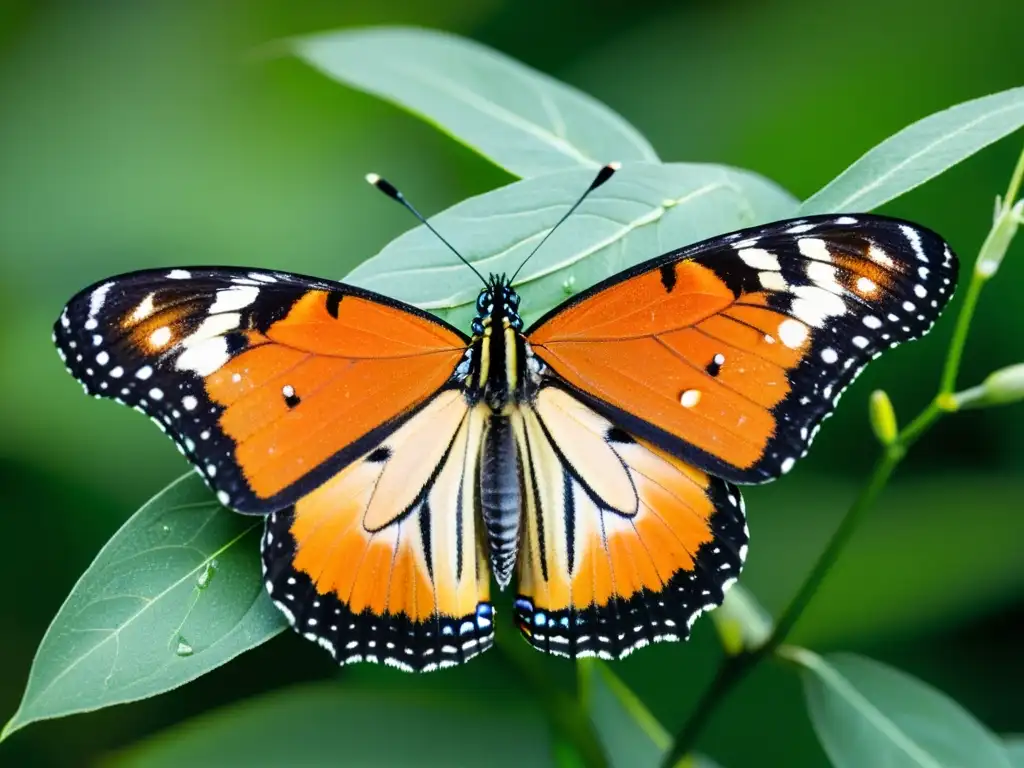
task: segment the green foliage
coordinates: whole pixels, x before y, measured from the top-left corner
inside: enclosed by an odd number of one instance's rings
[[[286,624],[263,590],[259,573],[259,539],[263,520],[232,514],[215,501],[196,474],[189,474],[155,496],[124,524],[83,574],[48,629],[36,655],[22,703],[3,731],[4,737],[30,723],[149,697],[177,688],[281,632]]]
[[[527,323],[571,294],[645,259],[721,232],[801,213],[870,210],[911,190],[1024,124],[1024,87],[964,103],[922,119],[872,149],[802,205],[775,183],[749,171],[713,164],[662,163],[642,134],[597,100],[483,46],[448,34],[403,28],[377,28],[293,38],[285,47],[334,79],[381,97],[423,118],[522,180],[456,204],[433,219],[480,271],[510,274],[573,202],[601,163],[617,159],[625,165],[614,181],[598,190],[523,270],[521,284]],[[604,663],[585,659],[578,665],[580,697],[573,697],[546,676],[517,637],[505,655],[537,693],[540,708],[505,707],[493,699],[450,701],[399,690],[364,691],[342,683],[300,687],[246,702],[187,723],[119,755],[114,764],[134,765],[327,763],[415,765],[486,762],[490,764],[573,764],[650,765],[679,756],[679,765],[711,767],[710,760],[686,754],[721,697],[753,666],[779,647],[817,589],[861,513],[870,506],[907,448],[947,409],[937,399],[899,434],[892,404],[874,399],[872,417],[886,447],[883,459],[797,597],[775,624],[748,591],[735,587],[715,617],[727,658],[722,676],[675,741],[632,690]],[[0,739],[29,723],[152,696],[180,686],[281,632],[285,624],[263,592],[258,561],[259,521],[226,512],[191,474],[154,497],[117,532],[75,586],[41,642],[21,705]],[[1009,766],[1024,763],[1019,742],[1001,745],[965,711],[926,685],[876,663],[852,656],[820,656],[784,645],[779,654],[801,665],[813,725],[834,765]],[[888,604],[874,605],[878,624],[897,623],[974,601],[976,584],[961,584],[961,573],[990,577],[988,595],[1012,592],[1019,579],[1010,527],[973,532],[974,541],[952,570],[936,548],[936,569],[891,583],[907,551],[929,552],[929,544],[962,536],[962,506],[946,487],[918,488],[904,515],[883,518],[886,550],[874,552],[873,573],[882,574]],[[437,312],[458,325],[466,325],[478,286],[447,250],[420,226],[401,236],[350,273],[349,281]],[[788,557],[804,546],[822,508],[846,506],[834,484],[810,492],[806,483],[784,506],[805,508],[789,518],[790,529],[759,521]],[[827,589],[842,593],[818,614],[825,631],[809,622],[800,626],[813,639],[846,632],[843,616],[871,578],[862,570],[841,575]],[[939,393],[951,398],[971,317],[983,279],[972,281]],[[987,478],[958,484],[967,499],[983,498],[1013,525],[1019,489],[1011,484],[1001,495]],[[1019,174],[997,212],[999,260],[1016,232]],[[981,385],[1006,387],[1007,373]]]
[[[671,743],[671,737],[636,697],[608,667],[602,660],[582,659],[577,662],[581,702],[586,708],[608,757],[611,768],[626,768],[639,765],[657,765]]]
[[[786,217],[796,208],[796,201],[772,182],[752,173],[714,165],[641,163],[625,166],[611,181],[599,188],[526,265],[517,280],[527,324],[567,297],[618,271],[654,257],[679,244],[691,243],[717,233]],[[593,177],[593,170],[572,170],[521,181],[458,204],[431,219],[438,231],[459,233],[460,252],[482,273],[511,274],[577,198]],[[479,281],[422,225],[402,235],[350,273],[345,282],[381,292],[426,309],[441,310],[448,321],[465,328],[473,314],[473,303],[479,290]]]
[[[1024,86],[963,103],[919,120],[873,148],[821,190],[805,201],[800,211],[805,214],[838,211],[868,211],[896,198],[957,164],[989,144],[1019,129],[1024,123]]]
[[[832,763],[837,768],[861,768],[865,766],[886,766],[893,768],[1010,768],[1010,764],[999,741],[968,713],[938,691],[911,677],[874,661],[848,654],[834,654],[823,657],[801,648],[787,648],[785,657],[801,665],[811,720]]]
[[[379,95],[422,117],[517,176],[525,178],[582,166],[595,169],[611,161],[658,162],[658,157],[645,138],[618,115],[597,100],[497,52],[463,38],[423,29],[383,28],[321,34],[292,41],[291,48],[299,56],[332,77],[354,87]]]
[[[1009,760],[1009,764],[1014,768],[1024,768],[1024,738],[1020,737],[1010,737],[1005,740],[1005,749]]]
[[[352,690],[338,683],[322,683],[288,689],[222,710],[168,731],[124,753],[110,763],[118,768],[180,768],[184,766],[244,765],[254,768],[290,765],[405,766],[444,765],[553,766],[550,737],[541,713],[523,708],[511,709],[500,701],[488,700],[438,702],[436,697]]]

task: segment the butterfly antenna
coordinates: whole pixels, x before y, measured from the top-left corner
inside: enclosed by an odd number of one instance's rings
[[[540,249],[551,235],[570,217],[591,193],[610,179],[621,167],[621,162],[611,162],[601,168],[589,186],[580,197],[547,233],[520,265],[509,280],[510,285],[524,266]]]
[[[443,243],[487,286],[487,281],[480,272],[447,241],[411,203],[405,197],[395,186],[375,173],[366,174],[366,181],[389,197],[401,204],[421,223]]]

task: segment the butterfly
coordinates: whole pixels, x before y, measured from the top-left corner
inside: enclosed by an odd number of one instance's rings
[[[621,272],[566,300],[524,330],[514,277],[484,276],[470,335],[408,304],[347,284],[278,271],[200,267],[138,271],[101,281],[72,297],[55,324],[54,341],[71,374],[92,394],[133,406],[168,433],[226,508],[266,518],[261,547],[266,591],[297,632],[328,650],[338,662],[380,661],[404,670],[430,671],[464,662],[493,645],[495,629],[490,587],[515,584],[514,621],[531,646],[559,656],[619,658],[652,642],[685,640],[697,616],[719,604],[743,567],[749,539],[739,485],[769,481],[791,470],[858,371],[886,349],[926,334],[953,293],[959,263],[941,236],[909,222],[873,214],[815,216],[763,225],[686,246]],[[393,186],[374,176],[369,180],[427,223]],[[602,168],[587,194],[612,176],[614,165]]]

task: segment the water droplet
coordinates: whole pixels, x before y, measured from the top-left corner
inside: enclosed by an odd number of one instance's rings
[[[180,657],[190,657],[194,652],[193,647],[186,641],[184,637],[179,636],[175,652]]]
[[[678,200],[666,198],[661,202],[661,206],[667,209],[673,207],[679,203]]]
[[[690,389],[683,392],[680,397],[680,402],[683,407],[692,408],[700,402],[701,396],[701,391],[694,389]]]
[[[562,286],[563,292],[567,295],[571,295],[576,292],[575,283],[575,276],[570,275],[568,278],[563,281]]]
[[[169,525],[165,523],[161,525],[161,530],[163,533],[167,533],[171,530]]]
[[[207,588],[215,575],[218,564],[216,560],[210,560],[205,566],[202,572],[199,573],[197,577],[197,587],[202,590]]]

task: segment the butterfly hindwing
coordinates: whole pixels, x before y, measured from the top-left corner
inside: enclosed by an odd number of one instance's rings
[[[746,552],[747,536],[739,490],[727,482],[710,476],[617,427],[558,386],[548,386],[540,391],[533,407],[521,408],[513,417],[523,472],[523,527],[515,617],[524,637],[537,648],[557,655],[619,658],[651,642],[687,639],[692,623],[702,611],[720,604],[729,585],[739,576]]]
[[[91,395],[116,399],[149,415],[173,439],[223,502],[240,512],[263,513],[290,505],[382,440],[450,381],[468,340],[461,333],[429,315],[386,298],[337,283],[278,272],[197,268],[138,272],[110,279],[81,292],[68,303],[55,325],[54,338],[67,367]]]
[[[870,360],[888,348],[926,333],[951,297],[957,277],[957,259],[937,234],[906,221],[866,215],[824,216],[779,222],[706,241],[668,254],[604,281],[552,311],[526,332],[535,353],[580,397],[615,423],[708,472],[738,483],[764,482],[786,472],[807,449],[821,421],[831,412],[841,392]]]
[[[296,630],[329,650],[338,662],[379,661],[410,671],[427,671],[463,662],[488,648],[493,641],[492,610],[489,601],[490,574],[479,530],[478,492],[472,481],[478,473],[482,435],[487,418],[485,409],[469,407],[460,392],[446,390],[383,441],[290,508],[268,515],[263,541],[263,568],[268,592]]]

